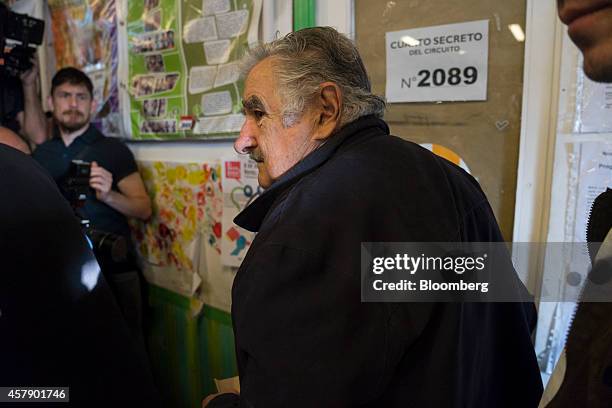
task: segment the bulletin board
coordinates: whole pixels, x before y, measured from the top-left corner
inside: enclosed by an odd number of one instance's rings
[[[134,140],[159,140],[231,138],[239,131],[244,118],[240,111],[240,99],[242,83],[239,78],[238,61],[251,45],[256,43],[262,4],[260,0],[189,0],[183,1],[161,0],[129,1],[127,3],[126,30],[121,31],[120,40],[128,52],[128,65],[127,78],[123,78],[128,94],[127,100],[129,104],[126,120],[130,137]]]
[[[452,102],[417,102],[388,104],[385,118],[393,134],[420,144],[436,144],[451,150],[460,156],[482,187],[490,202],[506,240],[512,239],[521,119],[524,54],[524,42],[519,42],[509,29],[509,24],[517,24],[525,30],[526,0],[466,0],[462,2],[415,0],[401,0],[390,2],[375,2],[364,0],[355,0],[355,40],[370,76],[374,93],[385,96],[386,78],[386,52],[385,33],[416,28],[484,20],[489,20],[488,80],[486,101]]]

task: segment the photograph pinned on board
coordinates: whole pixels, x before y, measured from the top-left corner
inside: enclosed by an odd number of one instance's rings
[[[175,48],[174,35],[174,30],[167,30],[153,33],[146,33],[135,36],[131,39],[131,51],[136,54],[141,54],[153,52],[158,52],[172,50]]]
[[[136,97],[144,97],[159,93],[170,91],[174,89],[178,81],[179,77],[179,73],[169,73],[165,74],[161,74],[139,75],[134,77],[132,81],[132,94]]]
[[[155,93],[156,84],[157,80],[157,76],[153,75],[140,75],[133,78],[132,83],[133,95],[136,97],[148,96]]]
[[[156,31],[160,29],[161,25],[161,9],[157,9],[147,13],[143,16],[144,28],[144,32]]]
[[[145,60],[145,64],[147,71],[156,73],[165,71],[165,67],[162,54],[153,54],[151,55],[144,56]]]
[[[161,117],[166,115],[167,107],[167,99],[150,99],[143,101],[143,112],[145,117]]]
[[[140,130],[141,134],[171,133],[175,133],[177,130],[177,120],[146,120],[141,123]]]
[[[162,75],[159,79],[158,84],[157,82],[156,92],[164,92],[172,90],[175,87],[179,77],[179,73],[172,73],[170,74]]]

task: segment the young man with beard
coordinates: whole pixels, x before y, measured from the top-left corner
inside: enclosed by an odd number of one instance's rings
[[[128,242],[127,256],[119,258],[107,250],[96,254],[102,269],[114,290],[118,301],[135,336],[142,342],[140,286],[134,252],[130,243],[130,231],[126,216],[145,220],[151,215],[151,204],[131,151],[119,140],[103,136],[90,122],[97,106],[93,98],[93,85],[87,75],[76,68],[68,67],[57,72],[53,79],[48,103],[52,110],[55,126],[52,138],[38,147],[32,156],[50,173],[68,200],[72,194],[69,187],[74,178],[71,169],[72,161],[80,160],[90,164],[89,190],[83,203],[76,210],[82,218],[89,220],[91,228],[100,233],[111,233]],[[93,239],[94,246],[101,244]]]
[[[91,174],[89,182],[92,192],[87,197],[82,210],[83,216],[90,220],[93,228],[126,237],[130,235],[126,217],[146,219],[151,215],[151,204],[138,171],[133,155],[127,147],[119,140],[105,137],[89,122],[96,109],[96,104],[93,98],[93,86],[86,74],[75,68],[70,67],[59,70],[53,78],[51,92],[48,102],[53,112],[53,117],[56,125],[52,139],[40,145],[36,150],[33,156],[51,175],[61,188],[65,186],[72,160],[80,160],[91,163]]]

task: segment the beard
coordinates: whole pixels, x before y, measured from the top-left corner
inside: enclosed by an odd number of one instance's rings
[[[73,132],[81,129],[89,123],[89,115],[86,115],[79,111],[73,110],[65,111],[58,117],[55,117],[55,120],[61,129],[67,132]],[[69,119],[66,118],[68,115]]]

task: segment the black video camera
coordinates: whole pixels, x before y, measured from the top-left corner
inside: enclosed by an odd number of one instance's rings
[[[72,160],[67,176],[64,180],[62,188],[75,213],[79,219],[83,230],[90,241],[95,256],[102,266],[117,263],[125,262],[128,254],[128,248],[127,241],[125,237],[108,232],[97,230],[92,227],[89,219],[83,216],[80,210],[83,206],[89,194],[93,194],[93,190],[89,184],[91,169],[91,163],[80,160]]]
[[[66,197],[74,209],[81,208],[85,202],[87,196],[91,191],[89,184],[91,169],[91,163],[80,160],[73,160],[70,165],[69,171],[64,183],[64,190]]]
[[[30,44],[42,45],[44,30],[44,21],[22,14],[15,13],[9,10],[4,4],[0,3],[0,70],[13,77],[17,77],[22,73],[31,68],[32,64],[30,60],[36,51],[34,47],[30,47]],[[8,51],[5,50],[7,38],[14,41],[19,42]]]

